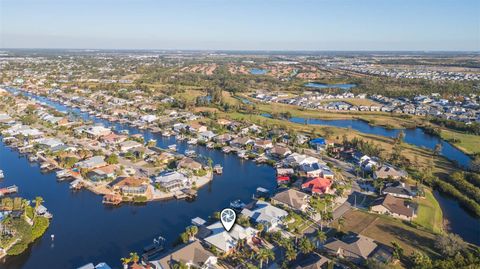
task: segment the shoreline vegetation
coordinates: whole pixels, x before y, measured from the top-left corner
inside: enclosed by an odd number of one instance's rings
[[[2,233],[0,236],[0,257],[18,255],[24,252],[32,243],[43,235],[50,225],[50,221],[48,217],[38,213],[38,209],[44,200],[40,197],[36,197],[34,206],[30,205],[29,201],[19,197],[12,198],[8,197],[0,199],[0,205],[1,209],[10,212],[1,222],[2,228]]]

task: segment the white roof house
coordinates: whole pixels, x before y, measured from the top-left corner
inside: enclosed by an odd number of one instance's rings
[[[75,166],[80,168],[91,169],[97,168],[99,167],[106,166],[107,164],[104,160],[104,156],[94,156],[92,157],[87,159],[83,161],[79,162],[76,163]]]
[[[209,141],[215,137],[217,135],[211,131],[204,131],[199,134],[199,138],[205,141]]]
[[[183,174],[179,172],[175,171],[168,171],[170,172],[165,172],[160,174],[160,175],[155,178],[155,182],[160,184],[163,187],[170,191],[176,189],[184,187],[188,182],[188,178]]]
[[[153,115],[145,115],[141,117],[140,120],[146,122],[150,123],[156,120],[157,120],[157,116]]]
[[[53,148],[64,144],[61,140],[54,138],[41,138],[43,139],[39,139],[35,142],[37,142],[41,145],[47,146],[49,148]]]
[[[291,153],[285,160],[285,162],[292,166],[303,165],[311,165],[315,163],[320,163],[322,162],[318,159],[317,158],[301,154],[295,153]]]
[[[132,140],[128,140],[119,144],[120,148],[120,149],[122,152],[126,152],[132,149],[143,146],[142,144]]]
[[[245,228],[237,224],[234,225],[230,232],[226,231],[223,226],[219,221],[205,228],[212,232],[212,234],[204,239],[207,243],[214,246],[224,252],[227,252],[235,247],[239,239],[245,239],[249,242],[259,231],[250,227]]]
[[[111,133],[112,132],[110,129],[106,128],[103,126],[98,125],[96,126],[92,126],[88,128],[88,129],[84,131],[87,135],[89,135],[93,137],[98,137],[107,135]]]
[[[277,227],[280,223],[288,214],[288,212],[284,210],[274,206],[267,202],[259,200],[252,209],[245,208],[240,212],[244,215],[252,219],[257,223],[261,223],[265,225],[268,230]]]

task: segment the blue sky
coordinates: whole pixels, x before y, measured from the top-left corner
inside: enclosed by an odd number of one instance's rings
[[[480,50],[480,1],[460,0],[171,0],[167,1],[159,0],[0,0],[0,47],[7,48],[106,48],[129,49],[204,49],[277,50]]]

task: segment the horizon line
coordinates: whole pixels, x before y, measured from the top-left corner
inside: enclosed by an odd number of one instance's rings
[[[375,49],[342,50],[326,49],[320,49],[316,50],[306,49],[181,49],[169,48],[165,49],[159,48],[60,48],[50,47],[46,48],[38,47],[40,48],[28,47],[10,47],[6,48],[0,47],[0,50],[72,50],[85,51],[89,50],[104,51],[177,51],[181,52],[185,51],[196,52],[425,52],[423,53],[432,52],[452,52],[475,53],[480,53],[480,50],[452,50],[444,49],[446,50],[438,49],[413,49],[395,50]]]

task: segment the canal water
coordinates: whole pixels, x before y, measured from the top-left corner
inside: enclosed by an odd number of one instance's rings
[[[356,84],[329,84],[314,82],[310,82],[303,85],[305,86],[305,87],[321,89],[328,89],[335,88],[347,90],[357,86]]]
[[[205,219],[213,213],[227,207],[232,200],[239,199],[247,202],[258,187],[272,189],[276,186],[275,173],[272,167],[265,165],[258,165],[250,161],[245,161],[233,155],[225,154],[217,150],[209,150],[202,146],[192,148],[199,154],[211,158],[214,164],[220,164],[224,167],[222,175],[215,175],[212,182],[199,189],[197,199],[192,202],[174,200],[159,202],[151,202],[144,205],[123,205],[119,207],[110,207],[102,205],[102,197],[87,191],[71,192],[68,183],[58,183],[54,174],[40,174],[40,168],[0,142],[0,167],[5,173],[5,179],[0,182],[1,187],[16,184],[19,188],[19,195],[32,200],[37,196],[43,196],[45,205],[54,216],[50,227],[42,238],[36,241],[26,253],[16,257],[9,257],[4,264],[0,264],[0,268],[75,268],[89,262],[99,262],[103,261],[120,268],[120,258],[133,251],[139,252],[155,238],[161,235],[166,238],[168,246],[174,242],[186,226],[190,225],[190,220],[198,216]],[[164,148],[176,142],[179,153],[190,147],[184,141],[176,141],[174,137],[166,138],[159,135],[98,119],[89,118],[106,126],[114,126],[116,130],[127,129],[131,134],[142,133],[146,140],[153,138],[157,140],[157,146]],[[84,118],[88,118],[87,113],[82,113],[76,109],[71,109],[43,98],[38,98],[62,111],[74,111]],[[49,238],[52,233],[56,236],[54,242]]]
[[[250,74],[257,75],[263,75],[267,73],[267,71],[263,69],[253,68],[251,69],[250,70]]]

